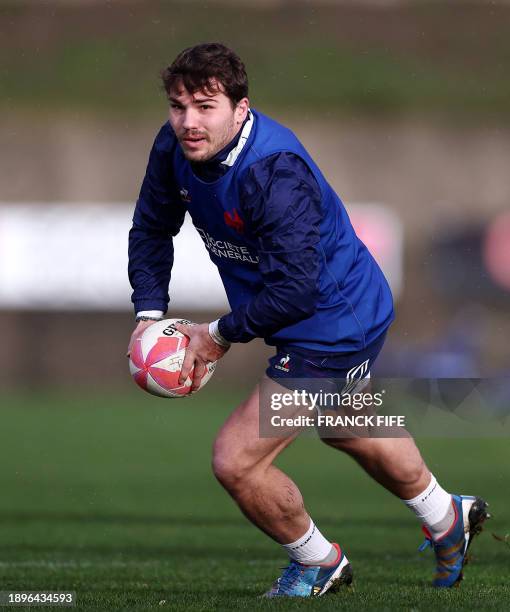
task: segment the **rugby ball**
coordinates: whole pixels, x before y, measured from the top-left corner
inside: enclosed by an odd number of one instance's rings
[[[157,396],[168,398],[179,398],[186,397],[192,394],[191,390],[193,369],[182,386],[177,382],[182,368],[186,348],[189,343],[189,338],[178,331],[175,326],[176,323],[196,325],[187,319],[164,319],[149,326],[144,331],[135,341],[132,348],[129,361],[130,372],[137,385],[147,392]],[[193,392],[200,390],[210,379],[216,367],[216,361],[207,364],[205,373],[201,381],[200,388]]]

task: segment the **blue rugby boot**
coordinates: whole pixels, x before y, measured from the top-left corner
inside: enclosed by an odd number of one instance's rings
[[[292,559],[282,574],[275,582],[272,587],[264,596],[269,598],[278,597],[314,597],[321,596],[328,592],[335,592],[342,586],[351,584],[353,575],[351,565],[337,543],[333,544],[338,553],[337,559],[332,564],[315,566],[302,564]]]
[[[433,583],[434,587],[449,587],[458,586],[463,578],[463,568],[467,561],[467,552],[474,536],[481,533],[483,522],[491,516],[487,511],[488,504],[480,497],[452,495],[452,502],[455,512],[455,519],[449,530],[437,540],[433,540],[430,533],[424,525],[422,528],[426,537],[425,542],[419,548],[420,552],[429,546],[433,548],[436,558],[437,565]]]

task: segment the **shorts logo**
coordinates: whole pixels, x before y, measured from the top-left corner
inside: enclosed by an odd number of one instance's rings
[[[224,220],[226,225],[234,229],[237,233],[242,234],[244,233],[244,223],[237,211],[235,207],[231,212],[225,211],[224,214]]]
[[[184,188],[182,188],[179,193],[181,193],[180,194],[182,201],[187,203],[191,202],[191,197],[189,194],[188,190]]]
[[[288,364],[290,360],[290,356],[287,354],[286,356],[281,359],[278,365],[277,363],[274,367],[285,372],[289,372],[290,371],[290,367]]]
[[[342,394],[347,394],[351,393],[362,379],[370,377],[369,366],[369,358],[367,360],[348,371],[346,375],[346,383],[342,391]]]

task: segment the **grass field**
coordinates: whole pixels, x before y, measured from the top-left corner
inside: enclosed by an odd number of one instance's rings
[[[461,9],[446,1],[397,3],[385,9],[365,3],[298,2],[294,3],[207,3],[158,0],[143,2],[24,2],[4,0],[0,9],[3,69],[0,84],[0,106],[9,111],[29,110],[46,113],[72,112],[78,121],[84,112],[123,117],[160,114],[166,102],[158,93],[158,73],[182,49],[202,41],[218,40],[234,47],[246,62],[252,87],[252,104],[263,111],[292,108],[302,116],[306,113],[319,114],[325,118],[353,114],[369,115],[415,113],[426,116],[445,115],[453,122],[464,116],[469,123],[482,120],[508,124],[510,40],[508,36],[510,8],[503,3],[463,2]]]
[[[210,470],[210,448],[214,433],[233,404],[242,397],[241,391],[222,396],[213,388],[186,402],[176,404],[147,396],[135,389],[122,395],[78,394],[79,398],[55,394],[31,395],[11,394],[2,396],[2,418],[0,522],[0,570],[2,590],[76,590],[79,609],[139,610],[155,608],[173,610],[343,609],[354,610],[508,609],[510,548],[492,537],[491,531],[503,536],[510,530],[509,506],[510,454],[507,440],[428,440],[422,447],[427,461],[442,483],[452,491],[482,495],[489,501],[495,517],[473,547],[474,556],[461,589],[438,592],[429,586],[433,565],[431,552],[417,553],[422,536],[415,519],[397,500],[371,482],[350,459],[310,438],[299,440],[281,458],[280,464],[292,475],[304,493],[308,509],[324,533],[345,547],[355,570],[355,586],[346,593],[311,601],[267,601],[255,599],[268,587],[286,561],[280,549],[247,522],[215,480]]]

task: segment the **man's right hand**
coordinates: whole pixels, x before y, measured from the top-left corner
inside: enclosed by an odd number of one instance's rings
[[[154,320],[150,320],[146,321],[139,321],[131,336],[128,347],[126,356],[129,358],[131,353],[132,348],[136,340],[148,327],[158,321]]]

